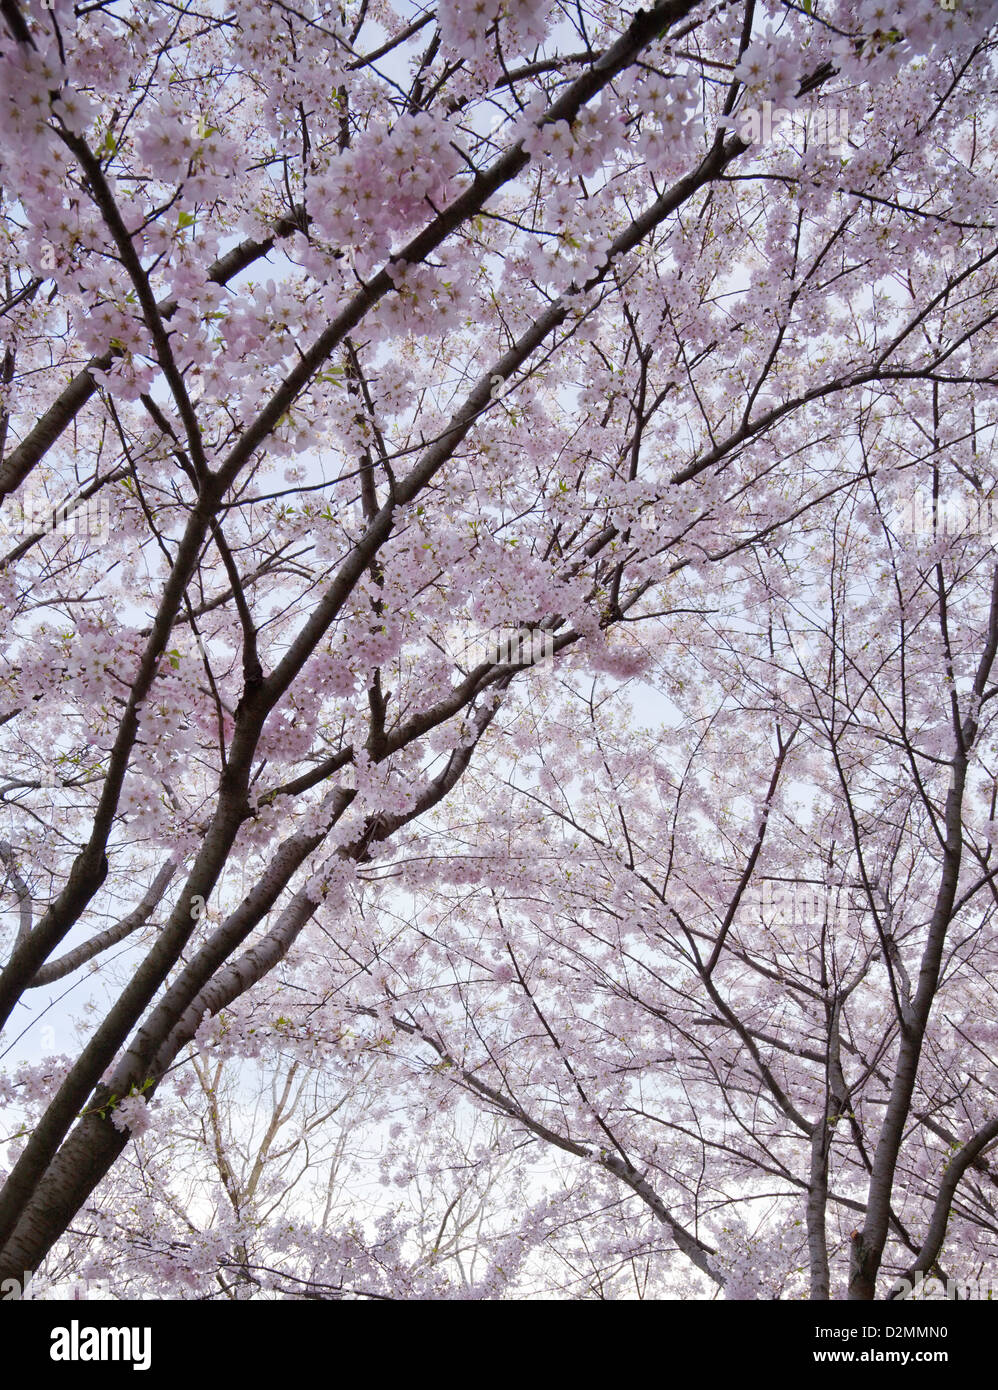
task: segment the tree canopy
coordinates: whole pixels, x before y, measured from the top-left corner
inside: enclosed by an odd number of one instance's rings
[[[998,1255],[998,975],[996,858],[998,203],[995,7],[980,0],[666,0],[641,8],[598,0],[1,0],[0,565],[2,810],[0,1280],[99,1279],[123,1297],[893,1298],[928,1274],[978,1287]]]

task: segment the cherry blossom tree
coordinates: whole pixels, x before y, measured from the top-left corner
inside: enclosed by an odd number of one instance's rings
[[[191,1279],[307,1297],[508,1296],[545,1286],[575,1296],[880,1297],[927,1270],[969,1278],[995,1258],[994,809],[998,578],[990,525],[996,369],[995,13],[989,4],[665,0],[645,8],[558,0],[314,1],[3,0],[3,382],[0,412],[4,933],[0,1010],[9,1052],[31,1044],[67,989],[86,995],[74,1045],[21,1057],[0,1084],[13,1118],[0,1201],[0,1281],[79,1259],[114,1273],[115,1193],[137,1195],[129,1281],[167,1289],[188,1223]],[[366,1058],[350,1093],[377,1127],[392,1105],[393,1182],[415,1209],[364,1235],[362,1209],[279,1238],[294,1196],[237,1113],[255,1068],[266,1068],[276,1128],[334,1143],[337,1066]],[[208,1160],[170,1150],[170,1124],[195,1094],[221,1191],[215,1228],[183,1186]],[[497,1135],[496,1159],[476,1148],[475,1122]]]
[[[527,1189],[517,1143],[505,1143],[495,1121],[477,1112],[434,1117],[419,1146],[395,1142],[403,1128],[412,1133],[413,1107],[402,1107],[386,1057],[321,1055],[320,1066],[283,1055],[279,1037],[252,1068],[239,1056],[195,1056],[169,1100],[156,1106],[140,1136],[124,1151],[113,1182],[97,1192],[31,1286],[31,1297],[71,1296],[198,1300],[473,1297],[487,1284],[490,1294],[511,1284],[534,1247],[522,1240],[523,1253],[500,1274],[495,1265],[523,1225],[525,1210],[553,1226],[553,1203],[542,1204]]]

